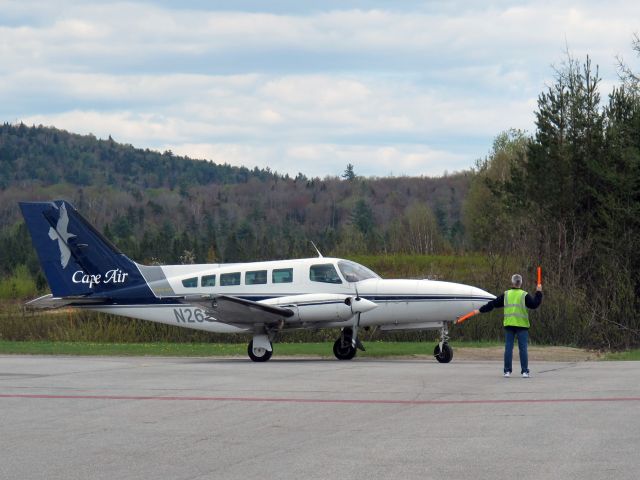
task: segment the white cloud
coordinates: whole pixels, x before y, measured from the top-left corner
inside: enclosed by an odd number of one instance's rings
[[[106,138],[110,135],[115,139],[124,143],[134,143],[137,147],[142,147],[130,139],[140,139],[148,144],[156,144],[167,138],[174,138],[184,140],[180,133],[188,129],[183,120],[164,117],[147,113],[83,111],[68,111],[60,114],[48,115],[32,115],[21,120],[26,124],[51,125],[76,133],[85,134],[93,134],[100,138]]]
[[[477,97],[474,92],[462,94],[456,99],[440,97],[437,91],[425,92],[417,86],[409,83],[390,84],[388,80],[369,79],[365,81],[334,75],[296,75],[276,77],[259,75],[229,77],[196,75],[140,76],[117,76],[93,74],[49,74],[44,72],[38,76],[47,86],[44,91],[39,91],[39,81],[26,88],[31,75],[18,74],[7,79],[7,89],[31,90],[31,95],[47,97],[56,94],[70,103],[89,104],[88,108],[49,114],[28,115],[22,119],[29,122],[58,124],[71,129],[83,129],[87,124],[104,132],[124,131],[137,133],[137,138],[126,138],[130,142],[159,140],[154,132],[192,139],[199,143],[206,139],[223,141],[228,136],[248,136],[247,141],[273,139],[277,141],[311,141],[320,137],[347,139],[354,136],[376,135],[376,143],[400,135],[413,142],[433,135],[457,135],[490,134],[508,127],[512,121],[520,128],[530,116],[530,99],[518,100]],[[145,134],[145,122],[151,122],[149,133]],[[101,104],[113,107],[100,110],[95,107]],[[168,125],[160,129],[155,125]]]
[[[63,57],[73,63],[74,56],[90,61],[92,68],[99,69],[101,61],[120,57],[140,59],[144,65],[167,58],[169,70],[176,55],[194,55],[221,54],[230,57],[272,55],[274,63],[314,61],[318,54],[335,56],[339,58],[364,56],[369,57],[368,63],[379,69],[396,63],[397,58],[455,63],[477,60],[501,63],[524,54],[528,62],[545,60],[549,63],[562,48],[565,37],[576,50],[627,44],[637,24],[636,20],[640,14],[640,7],[623,1],[623,5],[557,2],[537,2],[528,4],[519,2],[515,6],[491,7],[484,9],[465,9],[463,2],[459,11],[435,14],[397,10],[337,10],[306,15],[170,9],[143,3],[82,3],[58,10],[41,19],[41,24],[3,28],[3,36],[22,53],[31,52],[43,61]],[[306,52],[288,61],[294,52]],[[17,63],[22,56],[15,55],[13,61]],[[85,58],[86,53],[94,55],[93,59]]]
[[[493,136],[510,127],[532,130],[536,98],[553,76],[551,65],[561,63],[566,42],[578,59],[589,53],[601,67],[603,97],[616,82],[614,55],[627,53],[640,15],[640,5],[616,0],[612,2],[512,2],[501,0],[488,6],[469,1],[450,9],[445,3],[374,3],[371,9],[334,3],[332,10],[304,9],[298,3],[270,12],[266,2],[260,12],[207,9],[202,5],[168,8],[156,3],[67,1],[56,7],[50,1],[0,3],[0,105],[7,121],[53,125],[80,133],[92,133],[103,138],[110,134],[119,141],[237,164],[267,166],[285,172],[324,176],[341,172],[347,163],[361,162],[363,174],[429,174],[466,168],[489,150]]]

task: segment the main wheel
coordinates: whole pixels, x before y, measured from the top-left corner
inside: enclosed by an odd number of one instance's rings
[[[350,344],[343,346],[340,338],[333,344],[333,352],[337,359],[342,360],[350,360],[354,358],[357,351],[355,347]]]
[[[452,360],[453,356],[453,348],[447,343],[442,344],[442,352],[440,349],[440,344],[436,345],[434,352],[434,356],[439,363],[448,363]]]
[[[252,361],[257,362],[264,362],[268,361],[271,357],[273,352],[268,350],[264,348],[259,348],[253,349],[253,341],[250,341],[248,345],[248,355]]]

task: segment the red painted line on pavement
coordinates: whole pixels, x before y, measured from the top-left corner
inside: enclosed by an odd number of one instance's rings
[[[73,399],[143,401],[153,400],[158,401],[200,401],[223,402],[251,402],[329,404],[378,404],[401,405],[444,405],[477,404],[528,404],[561,403],[610,402],[640,402],[640,397],[561,398],[547,399],[488,399],[466,400],[404,400],[382,399],[377,400],[357,399],[317,399],[295,398],[245,397],[186,396],[136,396],[114,395],[58,395],[36,394],[0,394],[0,398],[45,399]]]

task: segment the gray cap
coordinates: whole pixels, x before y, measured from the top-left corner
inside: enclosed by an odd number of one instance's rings
[[[522,276],[519,274],[515,274],[511,277],[511,281],[513,286],[518,288],[522,286]]]

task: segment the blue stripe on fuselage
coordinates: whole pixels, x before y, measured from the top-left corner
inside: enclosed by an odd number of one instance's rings
[[[494,299],[490,297],[470,296],[442,295],[382,295],[361,295],[361,298],[377,303],[417,302],[450,301],[489,301]],[[105,298],[104,303],[98,304],[91,304],[92,307],[103,305],[136,306],[143,306],[147,305],[151,306],[168,305],[184,305],[184,303],[176,302],[176,298],[164,298],[122,299],[124,300]],[[258,295],[235,295],[224,293],[228,296],[236,296],[239,298],[256,302],[264,300],[286,296],[295,296],[299,294],[274,295],[270,296]],[[306,306],[344,303],[341,301],[317,301],[319,302],[306,303],[300,304]]]
[[[493,297],[470,296],[450,295],[410,295],[390,295],[379,294],[375,295],[360,295],[360,297],[373,302],[390,302],[413,301],[431,301],[444,300],[448,301],[452,300],[473,301],[488,301],[493,300]],[[282,296],[294,296],[299,294],[287,294],[285,295],[259,296],[255,295],[236,295],[240,298],[253,301],[258,301],[265,300]],[[231,296],[237,296],[232,294],[224,294]]]

